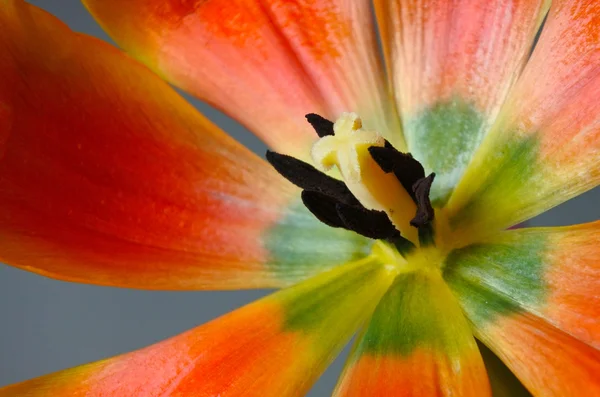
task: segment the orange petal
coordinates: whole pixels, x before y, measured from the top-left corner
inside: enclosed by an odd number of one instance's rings
[[[172,89],[145,68],[112,47],[93,38],[74,33],[50,15],[20,0],[2,0],[0,8],[0,76],[0,202],[0,262],[65,280],[108,285],[159,289],[238,288],[280,286],[361,254],[365,247],[355,235],[336,231],[321,224],[292,200],[299,193],[265,163],[204,119]]]
[[[230,396],[282,397],[303,395],[341,349],[359,325],[366,320],[393,280],[395,273],[380,264],[365,261],[345,265],[260,300],[204,325],[141,350],[56,373],[0,389],[1,397],[26,396],[80,397],[87,396],[192,396],[201,397]]]
[[[563,396],[591,396],[600,395],[600,351],[595,349],[534,316],[523,314],[517,314],[512,316],[499,318],[495,323],[477,331],[482,341],[488,345],[511,368],[534,395]]]
[[[462,175],[472,156],[495,119],[510,88],[524,65],[537,30],[549,6],[549,0],[376,0],[375,4],[382,33],[384,47],[397,104],[400,110],[404,132],[410,152],[423,163],[427,172],[436,172],[436,181],[432,188],[433,198],[440,203],[445,202]]]
[[[479,338],[499,356],[534,394],[565,396],[586,395],[600,395],[600,326],[600,221],[589,224],[559,228],[520,229],[507,232],[483,242],[457,250],[447,258],[445,276],[456,293]]]
[[[156,0],[83,0],[84,4],[116,42],[174,84],[209,102],[239,120],[275,150],[307,158],[310,145],[317,137],[303,118],[306,113],[317,113],[334,120],[344,111],[356,111],[362,116],[367,127],[376,128],[401,147],[402,140],[392,103],[388,99],[378,58],[369,1],[319,0],[304,1],[296,0],[218,0],[189,2]]]
[[[520,79],[511,94],[496,124],[473,161],[463,180],[448,204],[450,215],[456,228],[467,229],[470,234],[502,229],[537,215],[600,184],[600,54],[600,1],[562,0],[554,2],[537,46]]]
[[[376,309],[369,323],[356,343],[341,380],[335,392],[335,397],[442,396],[470,396],[477,397],[492,396],[483,362],[470,328],[450,290],[438,274],[414,273],[399,275]]]

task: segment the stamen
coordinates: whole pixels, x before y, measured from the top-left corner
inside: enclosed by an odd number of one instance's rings
[[[318,219],[322,222],[331,227],[338,228],[345,228],[345,224],[338,214],[336,207],[338,203],[335,199],[326,195],[317,192],[304,190],[301,195],[302,200],[307,209]]]
[[[410,222],[411,225],[415,227],[420,228],[431,223],[434,218],[435,213],[429,197],[431,186],[435,177],[435,173],[431,173],[428,177],[419,179],[412,187],[416,199],[417,207],[417,212],[414,218]]]
[[[334,135],[334,123],[327,119],[317,114],[311,113],[305,116],[307,120],[312,126],[319,137],[322,138],[326,136]]]
[[[313,191],[303,191],[301,196],[304,204],[320,221],[332,227],[350,230],[369,238],[381,240],[394,241],[404,240],[397,231],[385,212],[366,209],[359,204],[355,206],[339,202],[329,196]]]
[[[318,170],[310,164],[290,156],[270,151],[267,151],[266,157],[269,162],[281,175],[294,184],[304,190],[319,192],[334,198],[343,203],[354,205],[359,205],[358,201],[343,182],[327,175]]]
[[[369,147],[386,147],[386,140],[376,132],[363,130],[361,119],[354,113],[344,113],[334,124],[335,135],[323,137],[314,144],[311,154],[316,165],[325,171],[331,169],[334,165],[338,168],[348,188],[364,207],[371,210],[384,211],[391,220],[396,229],[400,231],[403,236],[414,242],[418,241],[418,235],[417,230],[410,226],[410,221],[416,212],[417,208],[411,196],[394,175],[384,172],[371,155]]]
[[[369,210],[359,207],[354,207],[338,204],[336,209],[339,216],[349,229],[354,231],[364,236],[374,239],[389,239],[399,237],[400,233],[392,224],[385,212],[373,210]]]
[[[413,185],[420,179],[425,177],[425,172],[423,166],[409,153],[404,153],[400,152],[390,145],[383,147],[372,147],[368,149],[373,158],[378,164],[384,172],[389,173],[393,172],[396,177],[415,202],[417,203],[415,195],[413,191]]]
[[[433,245],[435,245],[435,232],[434,225],[432,224],[435,214],[429,197],[431,186],[435,177],[435,173],[431,173],[428,177],[420,179],[414,184],[412,188],[416,198],[417,204],[417,212],[415,216],[411,221],[411,225],[418,228],[419,232],[419,242],[422,247]]]
[[[397,251],[404,256],[408,255],[409,254],[416,249],[416,247],[414,243],[413,243],[409,240],[404,238],[399,235],[397,237],[391,238],[387,240],[389,243],[393,244]]]
[[[418,228],[419,241],[420,247],[435,246],[435,229],[431,223]]]

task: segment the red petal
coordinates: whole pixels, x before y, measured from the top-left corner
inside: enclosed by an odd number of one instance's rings
[[[401,138],[394,109],[385,88],[382,69],[378,59],[369,0],[315,0],[213,0],[209,1],[143,0],[83,0],[86,6],[116,42],[173,83],[220,108],[240,121],[277,151],[307,157],[309,145],[318,138],[304,119],[306,113],[317,113],[329,118],[336,118],[344,111],[356,111],[361,115],[367,127],[376,128],[398,145],[402,145]]]
[[[287,209],[297,192],[265,163],[204,119],[171,88],[146,69],[107,44],[73,32],[50,15],[22,1],[3,1],[0,10],[0,76],[0,217],[0,261],[64,280],[129,287],[174,289],[271,287],[303,277],[324,262],[307,257],[308,268],[288,266],[301,261],[316,242],[331,265],[339,263],[356,253],[357,246],[327,244],[343,234],[326,228],[297,208]],[[299,236],[297,244],[286,244],[286,256],[276,253],[272,235],[280,235],[284,230],[288,239]],[[357,238],[343,233],[354,243]]]
[[[363,261],[342,266],[287,289],[278,292],[206,324],[143,349],[108,359],[51,374],[0,389],[0,397],[25,396],[80,397],[89,396],[115,397],[136,396],[179,396],[212,397],[216,396],[289,397],[303,395],[340,351],[359,325],[366,320],[397,274],[381,264]]]
[[[472,162],[448,204],[448,215],[457,228],[466,229],[465,233],[478,234],[502,229],[533,217],[600,184],[600,50],[600,2],[591,0],[563,0],[554,2],[537,45],[519,80],[511,92],[495,125]]]

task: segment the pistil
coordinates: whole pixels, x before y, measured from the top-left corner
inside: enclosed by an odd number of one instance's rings
[[[424,167],[409,153],[399,152],[377,132],[364,129],[360,118],[354,113],[345,113],[334,123],[314,113],[305,116],[320,138],[313,146],[311,154],[317,168],[299,159],[268,150],[266,158],[282,176],[302,189],[301,198],[308,210],[320,221],[334,228],[343,228],[378,241],[381,247],[387,247],[402,256],[413,255],[416,248],[432,248],[437,245],[435,213],[429,198],[429,192],[435,177],[433,173],[426,177]],[[343,181],[324,173],[336,167]]]
[[[410,195],[393,173],[386,173],[374,159],[368,148],[375,147],[385,147],[386,143],[384,138],[376,132],[363,129],[361,119],[354,113],[344,113],[333,125],[334,135],[326,135],[319,139],[314,145],[311,153],[314,163],[324,171],[328,171],[335,166],[339,170],[346,185],[350,191],[364,207],[371,210],[384,211],[402,236],[417,245],[419,240],[418,229],[410,225],[417,211],[417,207]]]

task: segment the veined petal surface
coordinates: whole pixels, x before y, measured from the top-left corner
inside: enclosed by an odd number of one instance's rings
[[[369,0],[219,0],[197,1],[161,0],[83,0],[84,4],[117,43],[171,82],[221,109],[241,122],[276,150],[307,159],[310,146],[318,138],[303,118],[306,113],[316,113],[334,120],[344,111],[354,111],[360,114],[368,128],[376,128],[399,147],[404,147],[393,105],[385,88],[384,74],[377,55],[377,50]]]
[[[483,242],[456,250],[447,258],[445,277],[458,297],[468,318],[472,322],[476,336],[499,356],[512,370],[534,395],[565,396],[588,395],[600,395],[600,294],[600,221],[588,224],[558,228],[522,229],[507,232]]]
[[[56,373],[0,389],[0,397],[38,397],[51,395],[56,397],[111,396],[191,396],[202,397],[225,396],[283,397],[304,395],[326,367],[335,357],[359,325],[366,320],[393,280],[396,272],[376,262],[363,261],[336,268],[288,289],[283,290],[204,325],[141,350]]]
[[[507,94],[520,72],[528,56],[535,34],[548,9],[549,0],[374,0],[376,8],[391,82],[402,120],[403,128],[409,151],[425,166],[427,173],[436,172],[436,181],[432,188],[432,198],[440,205],[445,202],[458,182],[473,154],[494,121]]]
[[[172,289],[278,287],[363,254],[365,241],[353,234],[336,231],[319,223],[298,202],[299,192],[279,176],[266,163],[213,126],[149,70],[107,44],[87,36],[76,34],[49,14],[20,0],[0,0],[0,139],[0,262],[65,280],[126,287]]]
[[[412,273],[399,275],[379,304],[369,323],[356,343],[334,395],[336,397],[440,396],[467,396],[479,397],[492,396],[482,358],[467,322],[458,303],[439,274],[435,273]]]
[[[480,149],[448,204],[449,216],[456,229],[466,229],[465,233],[478,233],[502,229],[537,215],[600,184],[600,103],[597,99],[600,94],[600,2],[591,0],[559,0],[554,2],[537,46],[520,79],[508,99],[497,122]]]

